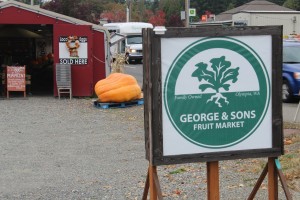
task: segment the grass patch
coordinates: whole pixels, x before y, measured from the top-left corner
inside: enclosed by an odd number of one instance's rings
[[[283,124],[283,128],[286,129],[300,129],[300,123],[296,122],[295,123],[293,122],[284,122]]]
[[[300,192],[300,135],[298,134],[294,134],[284,139],[286,140],[290,140],[289,145],[285,145],[285,148],[286,154],[282,156],[279,158],[282,168],[282,170],[287,180],[287,185],[288,183],[289,188]]]
[[[182,173],[187,171],[183,168],[179,168],[179,169],[169,172],[169,174],[177,174]]]

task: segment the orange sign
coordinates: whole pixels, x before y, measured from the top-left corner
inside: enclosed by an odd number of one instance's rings
[[[208,21],[207,20],[207,15],[202,15],[201,17],[201,21],[204,22]]]
[[[25,66],[7,66],[6,70],[7,76],[7,91],[25,91],[26,89],[26,80]]]

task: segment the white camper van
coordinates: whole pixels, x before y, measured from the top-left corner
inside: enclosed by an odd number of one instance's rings
[[[137,22],[125,22],[123,23],[108,23],[103,25],[104,27],[108,29],[112,36],[116,33],[120,35],[123,35],[125,39],[120,41],[121,42],[112,43],[111,46],[111,52],[113,57],[117,54],[125,54],[126,58],[127,58],[129,63],[133,61],[142,61],[143,57],[142,42],[142,29],[145,28],[153,28],[153,25],[149,23]]]

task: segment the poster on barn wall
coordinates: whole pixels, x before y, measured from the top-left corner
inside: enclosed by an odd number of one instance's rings
[[[199,38],[161,38],[161,49],[162,64],[161,64],[163,103],[162,115],[163,119],[163,155],[168,156],[184,154],[191,154],[211,152],[232,151],[254,149],[272,148],[272,112],[271,87],[270,83],[272,67],[272,37],[268,35],[252,36],[213,37]]]
[[[84,65],[88,64],[88,37],[86,36],[78,36],[72,35],[74,36],[60,36],[59,39],[59,60],[60,64],[69,64],[80,65]]]

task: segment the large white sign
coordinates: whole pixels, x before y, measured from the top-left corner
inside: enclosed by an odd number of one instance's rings
[[[85,36],[60,36],[59,39],[59,64],[64,64],[85,65],[88,64],[88,46],[87,48],[88,42],[88,38]]]
[[[265,36],[209,37],[205,38],[161,38],[161,45],[163,110],[163,156],[213,152],[217,152],[254,149],[272,148],[272,112],[271,89],[272,37],[267,35]]]

